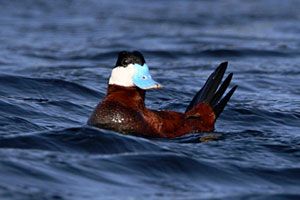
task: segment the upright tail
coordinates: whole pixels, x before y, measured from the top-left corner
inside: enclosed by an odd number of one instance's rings
[[[199,103],[201,102],[206,103],[210,105],[214,111],[216,118],[217,119],[224,109],[237,87],[237,85],[231,88],[229,92],[223,97],[223,96],[229,85],[231,81],[233,74],[234,73],[230,73],[223,82],[222,84],[221,84],[223,77],[228,65],[228,62],[224,62],[219,65],[219,66],[209,77],[204,85],[196,94],[188,106],[186,110],[186,112],[190,110]]]

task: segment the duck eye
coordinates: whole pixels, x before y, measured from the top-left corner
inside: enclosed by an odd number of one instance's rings
[[[146,76],[144,76],[141,78],[145,80],[146,78]]]

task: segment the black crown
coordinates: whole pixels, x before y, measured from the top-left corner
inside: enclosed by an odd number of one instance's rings
[[[117,61],[115,66],[121,66],[126,67],[130,64],[137,64],[144,65],[145,61],[144,56],[138,51],[129,52],[127,51],[123,51],[119,52]]]

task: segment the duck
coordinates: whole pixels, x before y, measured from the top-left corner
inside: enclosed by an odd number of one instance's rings
[[[138,51],[120,51],[117,60],[108,82],[107,93],[103,99],[96,107],[89,118],[87,124],[98,128],[112,130],[124,134],[133,135],[148,138],[174,138],[183,136],[188,134],[195,133],[212,132],[215,128],[215,123],[222,112],[238,86],[234,86],[224,95],[229,86],[233,76],[232,72],[222,81],[229,62],[222,62],[208,78],[204,85],[195,95],[192,99],[184,112],[179,112],[167,110],[158,110],[148,109],[145,104],[145,96],[147,90],[162,88],[162,85],[155,81],[152,77],[148,66],[142,53]]]

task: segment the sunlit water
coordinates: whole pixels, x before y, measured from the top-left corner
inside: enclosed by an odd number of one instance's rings
[[[171,0],[160,1],[122,0],[112,1],[80,0],[40,1],[36,0],[8,1],[0,0],[0,199],[28,200],[57,199],[204,199],[300,199],[300,27],[300,2],[296,0],[260,0],[193,1]],[[95,106],[106,93],[107,80],[119,50],[140,50],[145,56],[154,78],[165,86],[163,90],[148,92],[147,104],[150,108],[183,111],[195,93],[220,62],[229,61],[228,71],[235,73],[233,83],[240,85],[216,126],[216,132],[220,137],[215,141],[201,142],[202,134],[190,135],[176,140],[149,140],[85,126],[86,122]]]

